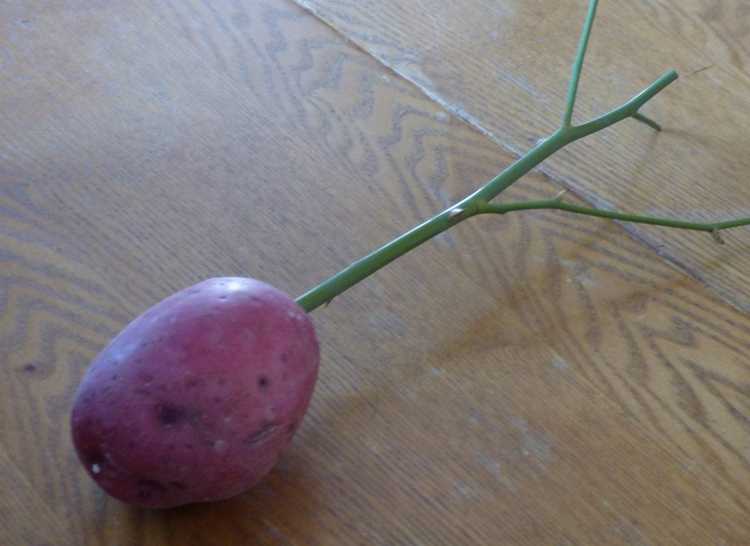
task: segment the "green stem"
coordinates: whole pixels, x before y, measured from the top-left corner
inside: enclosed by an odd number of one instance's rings
[[[638,112],[642,106],[678,77],[675,71],[669,71],[640,93],[621,106],[587,123],[577,126],[570,124],[585,54],[597,6],[599,0],[590,0],[588,13],[579,45],[568,93],[567,104],[561,127],[479,189],[459,202],[352,264],[298,298],[296,302],[308,312],[331,301],[335,297],[397,258],[460,222],[481,212],[487,212],[488,203],[551,155],[571,143],[628,118],[632,118],[658,128],[656,124]]]
[[[446,210],[355,262],[298,298],[296,302],[308,312],[324,304],[329,303],[332,299],[352,286],[377,271],[397,258],[453,226],[469,215],[466,210],[460,213],[460,209],[455,208]]]
[[[460,222],[476,214],[482,204],[491,200],[555,152],[575,141],[634,115],[643,104],[676,79],[677,75],[672,70],[661,77],[645,90],[618,108],[586,124],[561,128],[548,138],[543,140],[535,147],[478,190],[442,212],[352,264],[298,298],[296,302],[308,312],[330,301],[338,295],[402,255]]]
[[[591,0],[588,11],[580,38],[576,57],[573,65],[571,78],[566,101],[566,106],[562,123],[562,127],[569,127],[571,124],[577,93],[585,56],[598,4],[598,0]]]
[[[564,203],[560,198],[553,199],[504,204],[482,204],[479,208],[477,214],[506,214],[510,212],[529,210],[562,210],[570,213],[635,223],[648,224],[673,228],[714,233],[742,226],[750,225],[750,218],[744,218],[735,220],[716,222],[694,222],[675,219],[664,218],[610,211]]]
[[[592,120],[579,126],[570,128],[580,138],[598,132],[620,121],[630,117],[643,122],[648,118],[639,113],[640,108],[644,105],[663,89],[678,79],[677,71],[671,70],[665,73],[647,88],[637,95],[632,98],[620,107],[606,114]]]
[[[573,64],[571,78],[566,99],[566,104],[561,127],[566,128],[571,126],[577,95],[585,57],[598,5],[598,0],[590,0],[589,6],[583,29],[580,38],[575,60]],[[633,119],[637,120],[649,126],[657,131],[661,131],[661,126],[654,121],[636,111],[632,115]]]
[[[477,200],[490,201],[526,174],[545,159],[570,143],[602,130],[621,121],[636,116],[640,108],[662,90],[677,79],[678,75],[673,69],[664,74],[648,87],[619,107],[593,120],[578,126],[562,127],[551,136],[543,140],[534,148],[473,194],[456,206],[467,208],[467,201]]]

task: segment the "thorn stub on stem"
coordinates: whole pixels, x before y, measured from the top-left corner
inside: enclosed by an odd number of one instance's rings
[[[563,200],[568,191],[567,189],[562,189],[556,196],[553,200],[554,202],[558,203],[562,203]]]
[[[720,232],[721,231],[717,229],[713,229],[711,232],[712,237],[716,243],[722,245],[726,244]]]
[[[632,118],[638,121],[647,125],[656,131],[661,133],[662,129],[660,124],[648,117],[644,115],[639,112],[635,112],[632,116]]]

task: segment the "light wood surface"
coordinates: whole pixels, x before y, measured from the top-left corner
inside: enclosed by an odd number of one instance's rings
[[[613,223],[543,212],[471,220],[403,258],[314,314],[323,352],[321,375],[309,415],[279,467],[254,491],[225,503],[151,512],[132,509],[105,497],[84,473],[73,454],[67,421],[72,394],[91,357],[133,316],[179,288],[214,275],[253,275],[295,295],[476,187],[516,157],[507,149],[449,113],[423,92],[292,1],[95,2],[79,0],[65,3],[7,2],[0,9],[3,73],[0,97],[0,304],[0,544],[69,545],[538,545],[741,545],[750,543],[750,318],[700,282],[682,272]],[[718,258],[697,234],[679,255],[700,264],[695,276],[723,275],[721,296],[741,300],[742,274],[725,268],[746,261],[745,235],[729,236]],[[675,152],[668,135],[650,136],[643,128],[626,126],[577,154],[622,150],[639,170],[648,165],[636,146]],[[713,32],[702,45],[727,74],[741,66],[742,48],[733,57],[715,43],[739,24],[723,10],[704,28],[698,18],[709,7],[686,1],[692,32]],[[367,40],[389,42],[379,3],[333,3],[325,8],[370,29]],[[534,110],[498,87],[486,96],[535,125],[558,106],[556,98],[536,101]],[[635,183],[669,209],[683,198],[684,186],[671,186],[681,155],[675,155],[670,180],[644,177]],[[656,46],[631,61],[615,94],[643,83],[664,52]],[[547,59],[561,58],[544,77],[563,89],[562,75],[576,32],[551,35]],[[560,183],[537,172],[511,191],[508,199],[555,195]],[[464,6],[505,13],[506,25],[530,24],[521,2],[468,2]],[[538,2],[559,25],[580,26],[573,3]],[[653,113],[674,120],[684,95],[675,92],[659,99]],[[468,69],[467,57],[451,57],[441,64],[447,75]],[[739,191],[735,179],[712,178],[716,193]],[[602,184],[629,180],[615,161]],[[591,173],[581,169],[564,181],[581,188]],[[625,45],[626,29],[613,32],[611,52]],[[614,2],[605,2],[604,26],[614,24]],[[715,198],[702,202],[706,214],[723,211]],[[737,82],[727,92],[735,101],[748,100]],[[517,119],[496,131],[513,139]],[[583,81],[590,96],[608,82]],[[443,43],[465,43],[454,33],[445,33]],[[705,125],[706,142],[723,136]],[[727,158],[742,146],[737,142],[722,152]],[[467,105],[473,88],[462,88]]]

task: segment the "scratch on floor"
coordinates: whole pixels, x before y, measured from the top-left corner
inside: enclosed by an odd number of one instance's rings
[[[518,417],[511,418],[511,425],[521,433],[520,449],[522,454],[526,457],[532,458],[538,464],[543,467],[554,459],[551,442],[547,436],[542,432],[533,430],[525,419]]]

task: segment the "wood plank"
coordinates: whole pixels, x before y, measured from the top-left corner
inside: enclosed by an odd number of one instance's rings
[[[750,187],[746,182],[750,166],[748,127],[750,123],[750,77],[736,65],[744,63],[739,43],[732,46],[726,38],[727,19],[742,26],[748,19],[741,0],[718,3],[696,0],[686,3],[664,0],[660,2],[601,2],[574,120],[583,121],[619,105],[669,68],[676,68],[684,77],[645,108],[668,129],[657,136],[636,122],[628,122],[559,153],[540,167],[543,172],[597,206],[700,220],[746,217],[750,210]],[[367,51],[512,152],[519,155],[555,129],[561,116],[571,64],[587,2],[572,0],[442,2],[438,0],[365,2],[349,0],[296,0]],[[717,246],[710,237],[640,226],[627,226],[635,237],[646,242],[677,266],[717,291],[725,300],[745,310],[750,309],[749,256],[740,250],[750,242],[750,230],[740,230],[731,235],[732,247]],[[734,30],[742,36],[743,27]]]
[[[95,3],[82,1],[47,6],[10,3],[1,8],[4,23],[21,15],[30,29],[13,41],[14,79],[0,90],[3,101],[17,101],[0,119],[3,165],[0,177],[0,443],[39,500],[37,513],[49,506],[71,527],[59,540],[88,545],[367,544],[742,544],[749,541],[748,319],[634,241],[617,225],[548,213],[477,219],[445,234],[341,297],[315,316],[325,359],[310,415],[278,469],[255,491],[224,503],[157,512],[133,510],[103,496],[81,470],[71,449],[67,420],[73,391],[89,359],[130,317],[176,289],[211,275],[241,274],[262,277],[294,295],[466,193],[513,158],[300,9],[276,2]],[[555,184],[538,173],[512,192],[514,199],[554,194]],[[0,497],[26,529],[36,522],[35,512],[4,489]],[[20,66],[35,66],[21,77]]]

